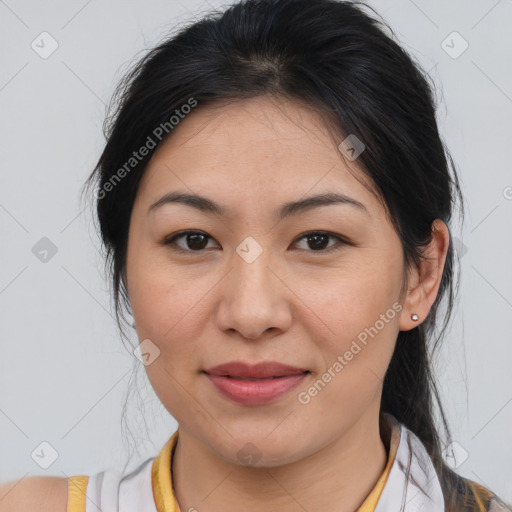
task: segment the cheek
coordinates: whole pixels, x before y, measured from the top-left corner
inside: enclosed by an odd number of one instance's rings
[[[140,341],[148,338],[160,349],[159,365],[164,365],[168,368],[176,367],[173,371],[182,372],[187,366],[184,361],[192,362],[197,356],[200,332],[208,316],[204,311],[205,294],[213,284],[207,285],[208,280],[195,280],[187,274],[187,270],[171,268],[163,261],[152,260],[148,250],[147,257],[142,258],[145,252],[141,251],[137,254],[133,254],[128,266],[129,297]]]
[[[337,375],[344,374],[343,380],[358,386],[377,385],[379,380],[383,378],[390,360],[399,330],[398,326],[401,306],[398,300],[401,281],[401,268],[396,264],[390,264],[389,260],[374,258],[361,258],[357,265],[352,265],[349,272],[333,272],[330,279],[319,281],[315,287],[304,282],[303,297],[309,297],[303,302],[317,314],[313,317],[306,307],[302,313],[312,319],[309,328],[311,339],[317,341],[317,348],[321,350],[323,368]],[[338,356],[342,357],[343,370],[336,372],[333,367],[338,360]]]
[[[320,414],[330,418],[331,422],[338,425],[349,423],[362,414],[377,398],[380,394],[384,377],[393,352],[398,332],[398,319],[400,304],[394,301],[392,295],[371,287],[371,281],[361,279],[347,280],[325,288],[321,303],[317,304],[320,318],[309,325],[311,339],[317,345],[311,349],[321,355],[321,359],[316,367],[318,372],[309,384],[309,388],[300,390],[307,394],[301,397],[306,400],[310,399],[314,409]],[[325,333],[319,337],[319,332]]]
[[[137,265],[136,259],[128,274],[129,284],[129,297],[139,334],[142,334],[142,330],[149,330],[144,334],[149,337],[149,331],[156,338],[160,338],[166,325],[164,319],[177,314],[176,305],[172,308],[170,299],[176,292],[176,287],[163,275],[154,268]]]
[[[399,278],[399,270],[395,269],[387,272],[381,272],[369,265],[360,269],[352,267],[349,272],[332,273],[327,279],[313,283],[309,282],[303,282],[302,290],[297,293],[305,298],[304,304],[316,313],[318,322],[323,324],[322,332],[328,333],[329,337],[334,340],[346,341],[356,336],[366,328],[372,326],[380,319],[381,315],[385,315],[386,324],[398,324],[398,316],[393,308],[393,304],[397,303],[400,285]],[[379,330],[383,327],[379,321]]]
[[[144,367],[152,387],[161,402],[169,413],[182,422],[189,415],[188,421],[193,422],[200,418],[205,421],[204,412],[185,390],[189,389],[193,376],[194,362],[199,351],[197,341],[200,337],[197,331],[201,329],[198,305],[194,306],[203,294],[198,288],[182,285],[179,278],[170,275],[166,270],[153,264],[146,257],[143,265],[134,256],[128,269],[129,294],[140,343],[148,338],[159,349],[159,355],[150,363]]]
[[[128,292],[137,327],[151,328],[152,333],[159,333],[158,339],[171,324],[171,317],[178,317],[183,303],[182,297],[186,292],[186,288],[180,286],[180,273],[172,270],[166,266],[160,255],[161,251],[153,249],[147,241],[141,240],[135,240],[130,245],[128,252],[127,264]],[[180,300],[175,299],[179,293]]]

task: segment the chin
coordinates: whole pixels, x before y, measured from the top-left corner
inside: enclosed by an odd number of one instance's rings
[[[257,435],[247,435],[233,436],[225,450],[219,447],[218,451],[221,456],[230,462],[242,466],[259,468],[268,467],[277,467],[292,463],[302,458],[302,451],[298,449],[297,443],[294,436],[283,434],[279,436],[276,435],[273,439],[269,439],[268,434],[273,429],[270,429]]]

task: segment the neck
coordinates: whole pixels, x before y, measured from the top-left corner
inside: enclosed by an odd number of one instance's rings
[[[357,510],[374,486],[384,470],[388,458],[387,448],[380,436],[378,417],[363,418],[340,437],[323,449],[306,458],[286,465],[268,468],[241,466],[230,462],[211,451],[184,429],[179,428],[179,438],[173,458],[172,471],[175,494],[182,512],[193,510],[204,512],[237,512],[241,509],[247,512],[265,511],[272,512],[295,512],[301,508],[305,510],[321,510],[325,512],[351,512]]]

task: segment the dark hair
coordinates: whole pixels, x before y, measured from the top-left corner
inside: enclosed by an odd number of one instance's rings
[[[366,147],[356,160],[385,206],[402,244],[405,266],[418,265],[423,257],[422,251],[431,239],[433,221],[439,218],[448,225],[459,200],[462,220],[464,202],[453,160],[441,139],[436,121],[435,86],[413,58],[394,40],[395,35],[388,25],[364,12],[368,5],[356,2],[325,0],[246,0],[229,7],[225,12],[213,13],[182,29],[151,50],[132,67],[117,86],[104,127],[107,143],[86,185],[97,184],[95,195],[97,214],[106,255],[106,264],[111,274],[117,321],[122,333],[123,306],[131,312],[125,281],[125,267],[130,216],[141,177],[156,147],[172,133],[173,121],[185,105],[205,106],[260,96],[282,97],[305,104],[320,113],[338,145],[349,133],[361,140]],[[390,413],[415,433],[424,444],[440,477],[448,510],[463,510],[463,503],[475,503],[471,486],[443,462],[441,437],[434,417],[437,411],[447,444],[451,439],[432,370],[432,357],[449,324],[458,285],[455,274],[456,255],[450,234],[450,242],[438,295],[426,319],[412,330],[399,333],[395,350],[384,381],[381,411]],[[135,149],[154,146],[129,169],[127,165]],[[443,325],[438,320],[438,308],[445,298],[447,302]]]

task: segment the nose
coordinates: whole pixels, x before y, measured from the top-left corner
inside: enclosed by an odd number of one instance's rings
[[[273,332],[272,337],[289,329],[292,320],[291,301],[294,295],[279,274],[279,268],[271,257],[267,249],[253,261],[249,262],[237,255],[233,259],[233,266],[229,273],[221,282],[217,290],[219,294],[219,302],[216,312],[216,321],[218,328],[226,332],[237,332],[245,339],[256,340],[265,336],[266,331]]]

